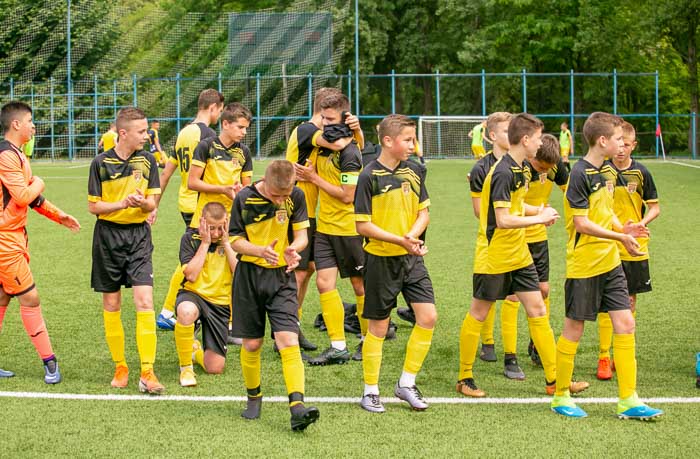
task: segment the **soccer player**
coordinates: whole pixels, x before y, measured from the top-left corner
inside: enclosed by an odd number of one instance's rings
[[[427,409],[428,405],[416,385],[416,377],[430,348],[437,315],[432,284],[423,261],[427,249],[419,238],[429,222],[428,207],[430,203],[419,166],[408,160],[409,154],[415,150],[415,123],[408,117],[401,115],[389,115],[378,125],[378,133],[382,148],[379,158],[368,165],[360,175],[355,198],[355,219],[358,233],[368,239],[365,249],[366,255],[366,269],[364,275],[366,302],[362,317],[368,319],[368,330],[363,348],[363,372],[365,387],[360,406],[371,412],[385,412],[384,407],[380,400],[378,386],[383,344],[389,325],[391,310],[395,308],[397,295],[402,292],[415,313],[416,323],[408,341],[402,374],[394,389],[395,396],[409,403],[412,409],[421,411]]]
[[[148,125],[145,113],[140,108],[128,107],[118,111],[116,123],[119,141],[114,148],[93,158],[90,168],[88,187],[88,211],[97,216],[93,237],[91,286],[97,292],[102,292],[105,335],[116,369],[111,385],[116,388],[125,388],[128,384],[128,368],[125,356],[124,332],[121,319],[121,287],[133,287],[133,297],[136,310],[136,341],[141,363],[139,390],[151,394],[161,394],[165,388],[158,380],[153,370],[157,343],[155,317],[153,307],[153,279],[151,226],[145,221],[156,206],[154,196],[160,193],[157,163],[152,155],[142,149],[148,137]]]
[[[546,309],[539,287],[536,270],[525,240],[525,227],[537,224],[551,225],[560,217],[552,207],[533,208],[523,202],[530,177],[530,170],[524,159],[532,159],[541,145],[542,122],[531,115],[523,113],[513,117],[508,126],[509,151],[496,164],[487,175],[482,189],[479,230],[474,261],[473,296],[471,307],[463,322],[460,334],[460,359],[459,378],[456,387],[458,393],[472,397],[482,397],[486,395],[474,382],[472,370],[483,322],[494,302],[514,293],[523,304],[527,313],[530,332],[540,352],[545,372],[546,387],[555,383],[555,357],[554,338],[546,313]]]
[[[26,230],[27,212],[30,207],[42,215],[76,232],[80,230],[80,224],[76,219],[57,208],[41,195],[45,187],[43,180],[33,175],[28,161],[21,149],[22,145],[29,141],[35,131],[31,107],[23,102],[12,101],[3,105],[0,111],[0,124],[3,134],[3,139],[0,143],[0,250],[0,331],[11,297],[17,297],[20,307],[20,314],[25,330],[44,365],[44,381],[48,384],[55,384],[60,382],[62,378],[42,313],[39,296],[29,265],[28,243]],[[13,372],[0,370],[0,378],[14,376]]]
[[[483,132],[487,124],[486,120],[482,121],[482,122],[475,125],[472,130],[468,133],[468,137],[472,139],[471,148],[473,154],[476,160],[480,159],[485,156],[485,150],[483,145],[484,137]]]
[[[322,313],[331,342],[329,347],[319,355],[309,360],[311,365],[345,364],[351,357],[345,340],[343,303],[336,287],[338,272],[343,279],[349,277],[356,297],[358,318],[364,309],[364,290],[362,272],[364,264],[363,238],[356,232],[353,203],[358,176],[362,168],[361,155],[357,143],[353,141],[341,150],[322,150],[317,157],[316,169],[295,164],[298,177],[319,187],[319,206],[314,252],[317,274],[316,280],[319,293]],[[347,123],[349,100],[339,90],[322,98],[320,105],[324,128],[324,137],[329,141],[353,137],[353,130]],[[354,356],[355,360],[361,360],[362,340]],[[366,334],[366,323],[363,318],[360,322]]]
[[[304,368],[298,341],[297,293],[293,271],[300,259],[299,253],[308,242],[306,229],[309,225],[303,192],[295,186],[294,166],[289,161],[275,160],[266,168],[264,179],[242,189],[237,195],[233,204],[229,234],[233,237],[232,245],[240,260],[236,268],[233,286],[233,333],[243,338],[240,357],[243,376],[248,398],[247,405],[241,416],[247,419],[260,418],[262,401],[261,382],[261,353],[265,330],[265,318],[269,320],[273,336],[281,356],[283,374],[288,394],[291,414],[291,426],[293,430],[303,430],[319,418],[318,408],[304,406]],[[293,241],[289,243],[287,235],[289,225],[294,231]]]
[[[637,144],[635,128],[625,120],[622,124],[624,148],[613,157],[611,163],[617,173],[617,179],[614,195],[614,212],[620,222],[640,223],[646,226],[660,215],[660,209],[656,187],[652,176],[645,166],[631,156]],[[618,245],[622,266],[626,278],[632,315],[636,317],[636,294],[652,291],[649,268],[648,237],[641,237],[637,239],[640,245],[641,256],[632,256],[620,242]],[[608,380],[612,378],[612,368],[610,356],[611,341],[613,336],[613,327],[608,313],[602,312],[597,315],[600,341],[597,378],[601,380]]]
[[[166,162],[167,156],[163,151],[159,141],[159,133],[160,123],[157,119],[150,122],[150,128],[148,131],[149,140],[148,141],[148,146],[147,150],[153,155],[157,162],[159,167],[163,168]]]
[[[116,124],[111,121],[108,131],[103,134],[100,139],[97,146],[98,152],[101,148],[103,152],[105,152],[115,147],[118,140],[118,135],[116,131]]]
[[[175,170],[179,168],[180,176],[180,184],[178,194],[178,207],[187,228],[190,224],[197,204],[197,192],[188,188],[188,177],[194,151],[201,140],[216,137],[216,133],[210,126],[218,122],[224,107],[224,96],[215,89],[205,89],[198,96],[198,112],[193,122],[184,127],[178,135],[175,146],[175,154],[169,157],[164,169],[160,175],[161,187],[161,192],[164,193],[171,177]],[[165,330],[173,330],[175,325],[174,311],[176,296],[184,279],[179,263],[171,278],[168,291],[164,301],[162,309],[157,319],[158,328]],[[155,195],[156,206],[149,220],[152,224],[156,222],[157,210],[162,194]]]
[[[352,141],[352,137],[338,139],[334,142],[327,141],[323,136],[323,122],[320,105],[321,100],[329,94],[340,92],[335,88],[320,88],[315,94],[313,113],[310,120],[295,127],[290,135],[286,153],[286,160],[304,166],[315,167],[317,157],[322,148],[326,148],[337,151],[341,150]],[[315,239],[316,225],[316,210],[318,203],[318,187],[313,183],[297,178],[297,186],[304,192],[310,225],[308,232],[308,245],[300,254],[302,258],[295,272],[298,290],[299,316],[301,321],[303,304],[311,277],[315,270],[313,247]],[[317,346],[306,339],[300,329],[299,339],[300,347],[304,350],[316,350]],[[357,125],[353,132],[362,132],[359,126],[359,120],[353,115],[349,115],[346,120],[351,129]]]
[[[583,333],[585,320],[595,321],[598,312],[609,312],[614,328],[613,344],[618,377],[619,400],[617,406],[617,416],[623,419],[649,419],[662,415],[663,411],[646,406],[636,395],[635,320],[631,312],[625,276],[620,261],[620,256],[616,241],[621,242],[631,256],[641,256],[640,245],[634,237],[648,235],[648,230],[640,223],[621,225],[614,213],[613,198],[617,174],[614,167],[605,163],[605,158],[617,155],[624,146],[621,118],[612,114],[597,112],[590,115],[584,124],[583,135],[589,147],[586,156],[572,167],[566,194],[565,209],[568,236],[567,253],[567,277],[565,285],[566,313],[563,330],[557,344],[556,371],[556,391],[551,403],[551,409],[560,415],[577,418],[588,416],[583,409],[578,407],[570,396],[569,390],[578,343]],[[535,343],[542,357],[542,349]]]
[[[175,341],[180,365],[180,384],[184,387],[195,386],[197,382],[192,362],[194,348],[197,361],[207,373],[220,374],[224,370],[227,348],[228,325],[231,312],[231,299],[232,279],[237,261],[228,236],[229,221],[228,210],[219,202],[210,202],[203,207],[199,227],[187,229],[181,240],[180,257],[185,280],[177,298],[177,321],[174,332]],[[194,329],[196,320],[201,320],[203,348],[195,342]]]
[[[560,155],[564,163],[570,168],[569,163],[569,155],[573,154],[573,150],[574,144],[572,135],[570,131],[566,122],[562,122],[560,126],[559,144],[560,146]]]

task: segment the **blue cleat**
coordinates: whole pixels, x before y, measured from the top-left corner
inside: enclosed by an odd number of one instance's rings
[[[44,380],[46,384],[56,384],[61,382],[62,378],[57,361],[54,359],[44,363],[45,376]]]
[[[699,379],[700,378],[700,352],[696,354],[696,375]]]
[[[587,417],[587,413],[576,405],[568,392],[564,395],[560,396],[554,396],[550,405],[552,411],[560,415],[571,418],[583,418]]]
[[[173,331],[175,327],[176,321],[175,317],[165,318],[162,313],[157,316],[156,324],[159,329],[169,331]]]
[[[648,406],[641,401],[636,393],[626,399],[618,401],[617,410],[617,416],[621,419],[636,419],[646,421],[663,415],[665,413],[662,410],[653,408]]]
[[[0,378],[9,378],[14,376],[15,375],[13,372],[0,369]]]

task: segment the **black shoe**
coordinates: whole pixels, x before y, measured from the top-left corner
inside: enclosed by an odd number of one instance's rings
[[[351,357],[353,361],[362,361],[363,357],[363,341],[360,341],[357,346],[356,350],[352,355],[352,357]]]
[[[414,311],[411,308],[407,307],[401,307],[396,310],[398,316],[403,320],[412,324],[415,324],[416,320]]]
[[[350,354],[347,348],[343,350],[336,349],[331,346],[320,354],[319,355],[308,360],[308,363],[312,365],[320,365],[343,364],[347,363],[350,359]]]
[[[392,340],[396,339],[396,334],[398,326],[392,321],[390,321],[385,338],[385,340]]]
[[[305,337],[303,333],[300,333],[298,338],[299,342],[299,345],[302,350],[310,351],[314,351],[318,349],[318,346],[310,341]]]
[[[242,417],[249,420],[259,419],[261,412],[262,396],[258,396],[254,397],[248,396],[246,408],[241,414],[241,418]]]
[[[314,320],[314,324],[313,324],[315,328],[320,328],[323,324],[324,326],[324,320],[322,314],[323,313],[318,313]]]
[[[298,404],[291,408],[291,427],[293,431],[303,431],[311,424],[317,421],[320,416],[319,410],[315,407],[307,407],[302,404]]]
[[[530,340],[530,342],[528,346],[528,354],[530,357],[533,364],[537,366],[542,366],[542,363],[538,352],[532,340]]]
[[[494,344],[482,344],[480,355],[480,359],[487,362],[496,362],[497,358],[495,352],[495,348]]]
[[[349,316],[345,316],[344,321],[344,329],[346,332],[354,334],[361,333],[361,329],[359,319],[356,314],[354,314]]]

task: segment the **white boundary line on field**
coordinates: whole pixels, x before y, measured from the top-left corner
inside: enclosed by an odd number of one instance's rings
[[[672,164],[684,166],[693,168],[697,168],[700,169],[700,166],[696,165],[690,164],[674,161],[665,161]]]
[[[142,395],[102,394],[84,394],[62,393],[0,391],[0,398],[16,398],[103,401],[165,401],[188,402],[242,402],[247,399],[243,396],[204,396],[170,395],[154,396]],[[549,404],[552,399],[547,397],[527,398],[463,398],[437,397],[425,399],[430,403],[447,405],[470,404],[492,404],[497,405],[520,404]],[[651,403],[700,404],[700,397],[652,397],[642,399]],[[305,402],[314,403],[358,404],[360,397],[305,397]],[[617,398],[577,398],[576,402],[582,404],[612,404],[617,402]],[[288,398],[284,396],[272,396],[263,398],[266,402],[281,403],[288,403]],[[394,397],[382,398],[383,403],[395,404],[404,402]]]
[[[65,167],[68,169],[73,169],[87,167],[91,165],[91,162],[87,162],[87,163],[75,165]]]

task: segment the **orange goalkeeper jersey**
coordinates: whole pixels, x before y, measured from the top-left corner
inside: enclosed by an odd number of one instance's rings
[[[23,152],[17,147],[8,141],[0,141],[0,231],[15,231],[26,227],[27,213],[29,206],[40,194],[29,187],[32,181],[32,173],[29,162]]]

